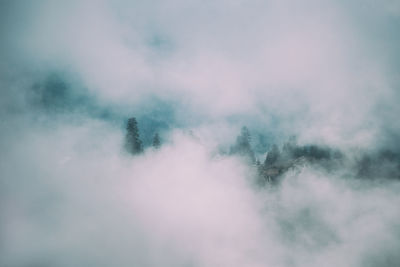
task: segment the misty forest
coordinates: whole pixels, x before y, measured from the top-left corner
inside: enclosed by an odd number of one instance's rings
[[[395,0],[358,0],[296,1],[288,0],[142,1],[110,0],[88,1],[18,1],[0,1],[0,266],[5,267],[167,267],[338,267],[399,267],[400,261],[400,2]]]

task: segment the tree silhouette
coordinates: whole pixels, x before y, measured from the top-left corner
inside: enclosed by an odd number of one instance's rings
[[[251,136],[249,131],[247,127],[243,126],[241,129],[241,133],[237,138],[236,143],[231,149],[231,153],[236,153],[242,156],[244,156],[248,158],[252,163],[255,163],[255,156],[250,144],[251,140]]]
[[[143,151],[142,144],[142,143],[139,137],[139,132],[137,122],[135,117],[131,117],[133,118],[129,118],[127,123],[126,130],[127,130],[126,135],[125,145],[128,152],[134,155],[141,153]]]
[[[272,165],[277,162],[280,156],[280,152],[278,147],[275,143],[272,147],[272,148],[267,154],[264,164],[265,166],[269,166]]]
[[[156,133],[153,138],[153,142],[152,144],[154,148],[158,149],[161,145],[161,141],[158,133]]]

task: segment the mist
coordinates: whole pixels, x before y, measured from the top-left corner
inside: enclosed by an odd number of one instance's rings
[[[395,1],[275,1],[73,1],[3,1],[0,5],[0,182],[0,266],[365,266],[400,266],[400,189],[399,104],[399,45],[400,5]],[[126,149],[126,122],[131,117],[136,117],[142,150],[134,156]],[[274,145],[281,151],[281,158],[269,166]],[[240,142],[247,130],[250,134],[247,146],[241,149]],[[160,147],[151,146],[156,133],[162,141]]]

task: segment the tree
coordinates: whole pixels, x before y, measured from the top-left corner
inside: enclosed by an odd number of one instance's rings
[[[243,126],[241,129],[241,133],[237,138],[236,143],[231,149],[231,153],[236,153],[242,156],[246,156],[253,163],[255,163],[255,156],[250,144],[251,140],[251,136],[249,131],[247,127]]]
[[[135,117],[133,117],[128,119],[126,129],[127,130],[125,143],[127,151],[133,155],[139,154],[143,151],[142,144],[142,143],[139,137],[139,132],[137,122]]]
[[[296,137],[295,136],[291,136],[287,142],[283,145],[282,150],[281,157],[285,160],[290,160],[295,156],[297,145]]]
[[[272,165],[277,162],[280,156],[280,152],[278,147],[275,143],[272,147],[272,148],[267,154],[264,164],[265,166],[269,166]]]
[[[153,142],[152,144],[155,149],[158,149],[161,145],[161,141],[158,133],[156,133],[153,138]]]

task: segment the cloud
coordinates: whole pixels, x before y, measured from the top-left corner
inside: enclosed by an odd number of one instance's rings
[[[253,171],[239,159],[227,156],[214,156],[212,147],[181,132],[176,132],[170,141],[159,150],[147,150],[144,155],[133,158],[126,157],[121,150],[121,136],[118,130],[97,119],[68,125],[57,123],[49,130],[30,125],[30,134],[15,126],[8,130],[15,135],[1,146],[8,149],[2,156],[1,175],[2,179],[1,230],[3,238],[1,253],[2,265],[22,266],[35,264],[57,266],[85,266],[89,264],[124,266],[140,265],[153,266],[213,266],[217,265],[244,266],[263,266],[267,265],[286,266],[336,266],[395,265],[399,260],[396,252],[400,246],[397,223],[400,216],[397,208],[399,187],[398,181],[378,183],[341,177],[340,172],[329,174],[306,168],[287,173],[280,186],[261,189],[254,186]]]
[[[189,112],[221,121],[232,115],[249,114],[263,118],[278,116],[282,128],[301,136],[306,140],[319,139],[323,142],[340,145],[356,144],[360,147],[376,141],[380,120],[390,120],[385,117],[378,117],[375,109],[395,94],[395,80],[387,68],[386,57],[396,54],[394,50],[378,51],[375,46],[377,39],[373,32],[369,33],[352,15],[364,12],[356,9],[357,2],[350,6],[339,2],[328,1],[323,3],[308,1],[303,4],[273,1],[262,2],[220,1],[209,3],[202,3],[178,1],[128,2],[124,1],[108,2],[75,1],[64,3],[42,1],[22,11],[29,14],[26,24],[15,35],[26,61],[47,68],[61,68],[77,73],[85,85],[104,102],[124,106],[139,104],[146,97],[155,95],[161,99],[186,103]],[[366,9],[371,18],[378,19],[381,8],[375,12]],[[386,24],[380,24],[381,29],[386,29]]]
[[[1,42],[0,81],[1,135],[0,178],[0,265],[11,266],[338,266],[396,266],[399,262],[400,236],[398,202],[399,184],[397,180],[359,180],[348,166],[328,172],[307,166],[289,171],[277,186],[256,187],[256,171],[238,158],[218,153],[232,144],[242,125],[248,125],[252,132],[267,134],[269,143],[282,141],[288,136],[297,135],[300,143],[323,143],[350,151],[349,162],[362,149],[378,150],[382,146],[397,148],[398,132],[398,38],[394,30],[398,19],[394,2],[388,0],[378,7],[371,2],[361,7],[360,1],[309,1],[298,3],[291,1],[103,1],[43,1],[33,3],[11,2],[2,4]],[[156,126],[161,132],[164,144],[160,150],[147,149],[144,154],[133,158],[123,153],[123,118],[137,115],[142,137],[149,142]],[[56,83],[45,82],[56,77]]]

